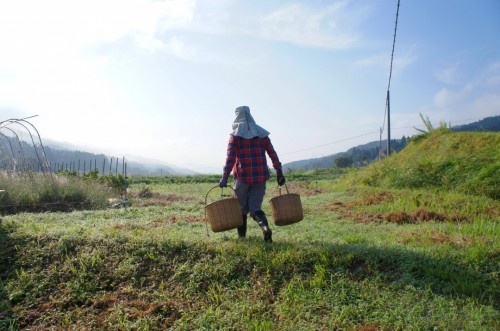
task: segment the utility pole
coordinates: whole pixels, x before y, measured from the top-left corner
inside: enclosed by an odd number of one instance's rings
[[[382,138],[383,128],[381,127],[380,126],[379,142],[379,154],[378,159],[381,160],[382,158]]]
[[[388,89],[387,94],[387,156],[390,156],[391,150],[391,136],[390,117],[390,93]]]
[[[394,32],[392,49],[390,66],[389,79],[388,84],[386,101],[387,113],[387,133],[388,131],[387,138],[387,156],[390,156],[391,152],[391,138],[390,115],[390,87],[392,75],[392,71],[393,63],[394,53],[396,38],[397,29],[399,13],[400,4],[400,0],[398,0],[397,5],[395,25]]]

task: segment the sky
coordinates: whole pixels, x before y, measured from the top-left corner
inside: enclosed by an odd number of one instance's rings
[[[259,125],[271,132],[270,137],[282,163],[331,155],[365,143],[387,137],[386,96],[390,90],[391,138],[414,135],[422,124],[420,113],[437,126],[441,121],[453,125],[465,124],[500,114],[500,0],[401,0],[390,84],[389,77],[398,0],[257,1],[245,0],[15,0],[0,0],[0,121],[38,115],[29,119],[44,140],[68,143],[85,150],[118,157],[154,159],[202,173],[222,173],[235,107],[246,105]]]

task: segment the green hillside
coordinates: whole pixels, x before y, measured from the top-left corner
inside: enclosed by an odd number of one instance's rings
[[[415,137],[401,152],[374,164],[350,176],[349,180],[362,184],[390,188],[429,188],[441,190],[454,191],[477,195],[484,195],[496,199],[500,199],[500,133],[467,132],[459,133],[440,129],[425,135]]]

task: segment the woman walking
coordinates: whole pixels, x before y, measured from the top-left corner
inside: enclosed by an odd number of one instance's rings
[[[239,237],[245,237],[247,229],[247,213],[258,223],[262,230],[265,242],[272,242],[272,232],[265,214],[261,208],[266,189],[266,182],[270,177],[269,169],[267,165],[266,152],[270,158],[277,175],[277,181],[280,186],[285,184],[285,179],[283,175],[282,166],[270,140],[268,131],[257,125],[250,112],[249,106],[242,106],[235,109],[236,117],[232,126],[233,130],[230,135],[227,150],[227,155],[222,177],[219,183],[219,187],[227,187],[228,178],[232,170],[235,183],[234,187],[242,212],[243,224],[237,229]]]

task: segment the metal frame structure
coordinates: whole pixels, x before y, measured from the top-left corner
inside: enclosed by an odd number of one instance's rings
[[[24,132],[28,133],[31,140],[32,147],[35,153],[38,166],[36,171],[40,171],[44,174],[50,174],[50,169],[49,164],[42,141],[40,134],[36,128],[28,119],[37,116],[37,115],[20,119],[8,119],[0,122],[0,136],[5,139],[0,139],[0,149],[2,146],[2,141],[7,141],[12,155],[11,169],[5,169],[16,172],[30,172],[33,170],[30,165],[26,156],[26,152],[24,151],[22,141],[14,129],[17,128]],[[16,139],[18,148],[17,155],[11,140],[12,138]],[[7,131],[10,133],[6,134],[2,133],[2,131]],[[38,142],[34,141],[37,137]]]

